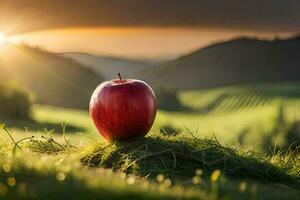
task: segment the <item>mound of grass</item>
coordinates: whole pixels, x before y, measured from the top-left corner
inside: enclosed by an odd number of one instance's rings
[[[19,140],[14,139],[12,135],[6,128],[4,124],[0,124],[0,130],[2,129],[11,140],[12,144],[2,140],[0,142],[0,165],[2,169],[0,171],[0,198],[11,199],[93,199],[97,198],[104,199],[150,199],[196,199],[202,192],[190,189],[185,189],[177,186],[172,188],[162,187],[155,183],[132,175],[127,175],[123,173],[113,173],[112,170],[102,168],[98,169],[94,169],[83,167],[77,157],[72,156],[74,151],[78,151],[78,148],[70,144],[66,137],[64,142],[59,143],[53,137],[51,132],[42,135],[25,137]],[[202,196],[207,195],[204,192]]]
[[[231,148],[220,145],[216,140],[200,139],[194,138],[194,140],[176,136],[159,136],[153,135],[147,138],[143,138],[132,141],[119,143],[109,143],[96,141],[86,147],[75,147],[66,139],[60,142],[56,141],[54,136],[50,133],[32,137],[28,137],[18,140],[3,126],[1,127],[11,139],[12,143],[0,139],[0,198],[7,199],[115,199],[143,200],[148,199],[250,199],[296,199],[300,196],[299,187],[299,157],[293,157],[294,161],[292,164],[291,156],[278,154],[272,157],[260,157],[253,154],[251,150],[245,151],[240,148]]]
[[[285,165],[280,166],[272,164],[271,157],[263,157],[255,154],[252,150],[240,148],[233,148],[221,145],[217,140],[190,138],[184,137],[179,135],[174,137],[170,137],[159,135],[152,135],[152,136],[127,142],[101,143],[97,143],[91,145],[81,152],[81,161],[87,166],[111,168],[118,171],[154,178],[161,174],[175,182],[181,182],[193,177],[197,169],[202,169],[207,175],[216,170],[221,170],[222,173],[229,177],[242,178],[248,178],[266,182],[280,183],[300,189],[298,180],[290,174],[294,171]],[[291,156],[287,156],[286,159],[296,159]],[[298,170],[297,178],[300,175]]]
[[[88,199],[135,200],[150,200],[187,199],[191,200],[196,199],[246,199],[297,199],[300,191],[281,185],[264,185],[260,183],[248,181],[233,181],[225,178],[216,171],[212,173],[210,183],[194,181],[198,178],[201,181],[200,177],[193,177],[194,185],[185,186],[181,185],[170,185],[168,180],[161,176],[157,176],[157,183],[148,179],[122,173],[116,173],[109,169],[100,168],[96,169],[83,167],[78,160],[69,153],[63,152],[51,155],[40,153],[33,153],[24,147],[18,150],[12,155],[10,146],[1,144],[0,173],[0,197],[4,199],[50,199]]]

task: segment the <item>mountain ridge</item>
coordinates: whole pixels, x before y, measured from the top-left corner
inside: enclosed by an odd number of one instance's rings
[[[299,80],[300,70],[296,68],[300,65],[300,58],[297,53],[300,51],[300,37],[296,36],[288,39],[263,40],[255,38],[242,37],[227,41],[210,45],[183,56],[177,59],[152,68],[150,70],[140,71],[139,74],[143,79],[155,85],[163,85],[177,89],[195,89],[217,87],[227,85],[260,82],[280,81]]]

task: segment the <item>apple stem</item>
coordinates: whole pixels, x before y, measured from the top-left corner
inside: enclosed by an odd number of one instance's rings
[[[121,82],[122,84],[123,80],[120,73],[118,71],[117,75],[118,75]]]

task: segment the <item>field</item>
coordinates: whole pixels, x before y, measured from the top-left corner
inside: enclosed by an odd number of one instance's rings
[[[1,171],[0,196],[4,199],[92,199],[100,198],[108,199],[298,199],[300,194],[300,159],[297,148],[297,141],[299,142],[300,133],[298,124],[300,104],[300,83],[270,83],[190,91],[178,93],[184,108],[176,111],[167,111],[159,110],[154,126],[147,137],[131,141],[108,143],[101,138],[93,126],[87,111],[40,105],[33,105],[30,121],[5,120],[6,127],[2,127],[0,141],[0,161]]]

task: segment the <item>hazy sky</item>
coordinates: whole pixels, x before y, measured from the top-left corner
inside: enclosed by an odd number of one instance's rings
[[[235,0],[117,0],[0,0],[0,32],[13,36],[15,40],[24,41],[31,44],[40,46],[49,50],[58,52],[67,51],[85,51],[99,54],[103,53],[135,57],[150,57],[165,56],[184,53],[206,45],[212,42],[223,40],[242,35],[265,37],[271,38],[275,35],[287,35],[298,32],[300,28],[300,0],[253,0],[249,1]]]
[[[154,58],[158,59],[173,58],[180,55],[185,54],[200,48],[216,42],[227,40],[243,35],[271,39],[277,34],[266,32],[262,33],[246,31],[231,31],[225,30],[203,29],[153,28],[93,28],[82,28],[80,29],[63,29],[42,31],[18,35],[10,39],[15,42],[24,42],[31,45],[40,47],[55,52],[86,52],[101,55],[106,55],[136,58]],[[291,34],[283,34],[282,32],[281,37],[287,37]]]

